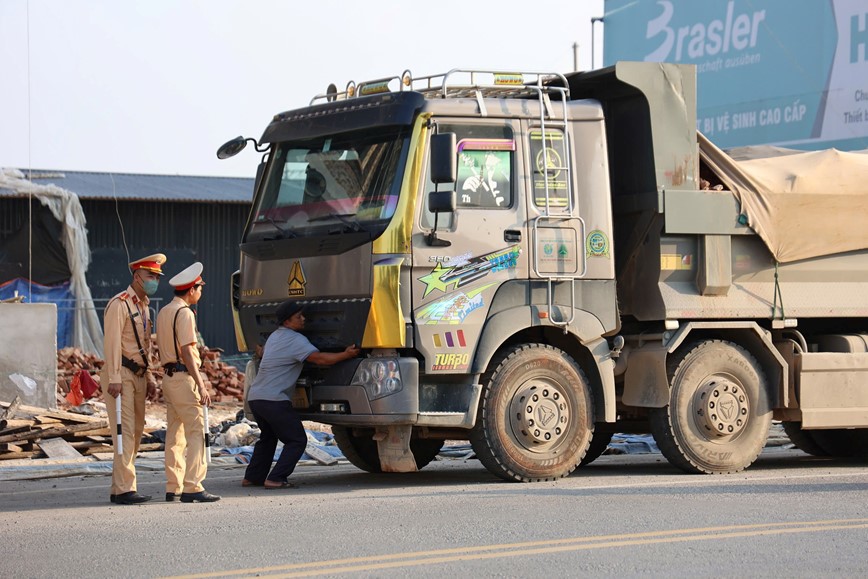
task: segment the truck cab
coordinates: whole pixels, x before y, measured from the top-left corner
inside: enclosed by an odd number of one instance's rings
[[[243,351],[263,342],[275,327],[274,310],[284,299],[297,299],[306,306],[308,338],[322,351],[336,351],[352,343],[362,346],[365,356],[330,368],[306,367],[299,384],[302,418],[333,425],[339,443],[366,470],[414,470],[431,460],[445,438],[467,439],[477,424],[486,371],[504,356],[503,346],[568,342],[597,367],[612,364],[605,335],[618,329],[605,127],[599,102],[570,100],[567,80],[559,74],[456,71],[416,80],[409,75],[353,85],[346,91],[315,97],[310,107],[276,115],[259,141],[267,150],[258,174],[252,210],[243,236],[241,266],[233,281],[233,306]],[[595,416],[614,418],[614,403],[602,391],[605,372],[593,369],[581,394],[554,383],[514,395],[539,399],[538,408],[512,420],[518,447],[549,460],[569,447],[574,468],[589,443]],[[446,172],[432,164],[432,149],[450,148]],[[564,359],[552,368],[580,375],[577,361]],[[533,358],[537,352],[516,349],[518,358]],[[455,202],[436,206],[444,194]],[[549,420],[534,420],[534,410]]]

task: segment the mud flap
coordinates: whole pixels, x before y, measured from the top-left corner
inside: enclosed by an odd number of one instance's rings
[[[381,467],[383,472],[414,472],[418,471],[414,457],[410,449],[410,441],[412,430],[412,425],[397,425],[384,428],[378,428],[373,438],[377,443]]]

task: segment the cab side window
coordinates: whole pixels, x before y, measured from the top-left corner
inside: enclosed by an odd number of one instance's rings
[[[457,139],[457,159],[458,175],[455,186],[458,209],[506,209],[512,206],[514,199],[514,188],[515,143],[512,128],[504,125],[470,125],[441,123],[438,127],[439,132],[455,132]],[[426,202],[422,217],[422,227],[433,227],[433,215],[428,211]],[[438,227],[452,228],[452,215],[440,214]],[[426,191],[434,191],[434,186],[429,177]]]

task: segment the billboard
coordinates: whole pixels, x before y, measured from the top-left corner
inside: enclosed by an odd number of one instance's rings
[[[608,66],[620,60],[689,63],[697,66],[698,96],[697,127],[721,148],[762,143],[803,149],[836,148],[844,150],[868,149],[868,2],[864,0],[606,0],[604,20],[604,64]]]

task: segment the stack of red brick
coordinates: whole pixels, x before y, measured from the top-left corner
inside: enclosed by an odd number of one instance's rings
[[[209,394],[214,402],[239,402],[243,399],[244,375],[236,367],[221,361],[221,351],[200,346],[200,355],[203,363],[201,371],[208,385]],[[67,347],[57,351],[58,394],[63,398],[68,392],[71,381],[79,370],[86,370],[92,375],[95,381],[99,383],[99,372],[104,364],[103,360],[93,354],[85,353],[76,348]],[[163,374],[156,357],[152,356],[151,367],[159,389]],[[158,399],[162,402],[162,394],[160,390]]]

